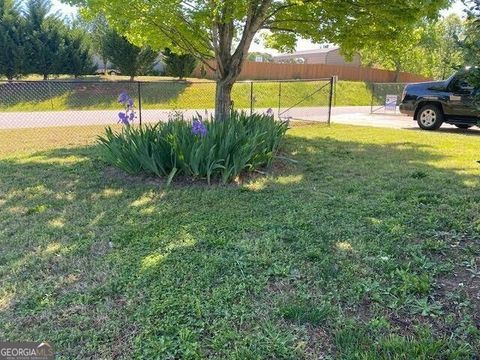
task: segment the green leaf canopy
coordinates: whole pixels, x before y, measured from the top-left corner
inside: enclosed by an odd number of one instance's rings
[[[159,50],[167,46],[176,52],[189,53],[217,72],[216,112],[223,118],[229,110],[231,89],[239,74],[255,35],[262,31],[266,32],[269,46],[284,50],[293,49],[298,38],[306,38],[318,42],[328,41],[338,44],[347,52],[361,48],[373,38],[379,38],[388,40],[388,36],[397,30],[416,22],[423,17],[436,16],[441,8],[448,6],[450,0],[395,0],[383,1],[361,0],[161,0],[154,1],[134,0],[123,1],[110,0],[70,0],[70,2],[82,6],[85,12],[93,14],[103,13],[110,24],[138,45],[149,45]],[[216,59],[213,65],[208,59]]]

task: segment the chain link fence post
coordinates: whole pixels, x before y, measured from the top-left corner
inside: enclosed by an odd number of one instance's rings
[[[282,88],[282,82],[280,81],[277,83],[279,84],[278,93],[278,115],[280,121],[281,105]]]
[[[373,110],[374,106],[375,90],[375,83],[371,83],[371,94],[372,92],[371,101],[371,109],[370,113],[372,114],[374,112]]]
[[[334,79],[333,75],[330,79],[330,86],[329,101],[328,118],[327,123],[329,127],[331,122],[332,111],[334,87]]]
[[[141,82],[139,81],[137,82],[138,86],[138,100],[139,108],[138,106],[139,112],[139,125],[142,126],[142,91]]]
[[[47,81],[49,80],[43,80],[47,83],[48,93],[50,95],[48,95],[50,99],[51,107],[52,112],[54,110],[54,106],[52,92],[52,88],[51,90],[52,83],[50,82]]]
[[[250,83],[250,115],[254,114],[253,113],[254,105],[254,84],[252,80]]]
[[[334,93],[333,106],[336,107],[337,105],[337,87],[338,79],[338,75],[335,75],[334,78]]]

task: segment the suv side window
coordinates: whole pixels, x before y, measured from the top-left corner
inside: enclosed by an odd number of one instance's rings
[[[467,94],[473,92],[474,88],[468,81],[467,76],[466,77],[465,73],[454,78],[451,84],[450,85],[450,91],[451,91],[455,93],[460,93]]]

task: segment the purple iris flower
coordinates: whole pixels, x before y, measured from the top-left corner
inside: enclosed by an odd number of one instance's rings
[[[127,93],[124,91],[122,91],[119,96],[118,98],[118,102],[122,104],[125,104],[129,99],[131,100]]]
[[[125,125],[130,125],[130,122],[133,122],[136,117],[136,115],[134,107],[134,102],[132,98],[130,98],[130,97],[126,91],[122,91],[119,96],[117,101],[125,107],[125,112],[120,112],[118,115],[119,119],[118,123],[121,123]]]
[[[192,133],[197,136],[203,137],[207,135],[207,129],[205,125],[202,121],[198,119],[194,119],[192,123]]]
[[[273,116],[274,112],[273,114],[273,109],[271,108],[269,108],[266,113],[268,116]]]
[[[118,123],[121,123],[125,125],[129,125],[129,121],[127,113],[121,112],[119,112],[118,115],[119,119]]]

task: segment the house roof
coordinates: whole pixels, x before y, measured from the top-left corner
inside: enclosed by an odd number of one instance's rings
[[[335,51],[339,49],[339,47],[329,47],[327,48],[323,48],[315,49],[311,50],[299,51],[293,53],[285,54],[281,54],[273,57],[276,57],[274,58],[281,57],[300,57],[304,55],[320,54],[324,54],[329,53],[333,51]]]

